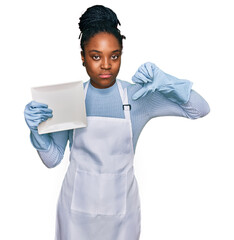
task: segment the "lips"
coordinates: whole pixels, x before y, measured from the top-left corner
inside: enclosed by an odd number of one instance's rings
[[[111,74],[100,74],[99,77],[103,79],[109,78],[113,75]]]

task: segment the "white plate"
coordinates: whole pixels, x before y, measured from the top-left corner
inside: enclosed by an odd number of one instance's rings
[[[47,86],[37,87],[32,88],[31,91],[33,100],[38,102],[47,104],[49,108],[53,110],[53,117],[48,119],[48,120],[39,124],[38,129],[39,134],[43,134],[47,133],[60,131],[78,128],[86,127],[87,125],[85,103],[85,99],[83,85],[83,81],[78,81],[76,82],[66,83]]]

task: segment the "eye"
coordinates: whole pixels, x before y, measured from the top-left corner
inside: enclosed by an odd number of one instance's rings
[[[100,60],[100,56],[96,55],[92,56],[92,59],[96,61],[99,60]]]
[[[119,57],[119,55],[112,55],[111,58],[113,60],[117,60]]]

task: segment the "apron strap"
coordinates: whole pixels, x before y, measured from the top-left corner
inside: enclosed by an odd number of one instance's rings
[[[84,93],[86,99],[87,92],[90,82],[89,80],[86,84],[85,88],[84,89]]]
[[[122,85],[119,80],[115,80],[117,81],[117,83],[119,90],[123,105],[123,108],[125,116],[126,119],[131,120],[130,118],[130,114],[131,106],[128,101],[128,97],[127,88],[125,88],[123,89]]]
[[[124,113],[126,119],[130,120],[130,115],[131,105],[128,103],[128,99],[127,88],[123,89],[122,85],[119,80],[116,80],[117,85],[119,90],[120,96],[122,100]],[[86,84],[85,88],[84,89],[85,99],[86,97],[87,92],[90,82],[89,80]]]

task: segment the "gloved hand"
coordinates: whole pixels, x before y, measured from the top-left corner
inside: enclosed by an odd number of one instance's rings
[[[47,119],[52,117],[52,110],[47,108],[49,107],[45,104],[39,103],[35,101],[33,101],[26,105],[24,112],[25,119],[28,126],[32,131],[37,131],[37,128],[40,123],[47,120]]]
[[[149,62],[147,62],[139,67],[139,68],[135,74],[132,78],[132,81],[141,85],[141,89],[136,92],[131,99],[136,100],[143,97],[149,93],[156,91],[156,90],[160,92],[169,99],[174,102],[180,103],[184,103],[189,100],[190,92],[192,85],[191,81],[179,79],[170,75],[165,73],[154,64]]]
[[[31,131],[30,137],[32,145],[39,151],[48,150],[50,146],[52,140],[49,134],[43,134],[39,135],[38,132],[38,125],[42,122],[47,120],[47,119],[52,117],[52,110],[47,108],[49,107],[45,104],[40,103],[33,101],[26,105],[24,112],[25,120],[27,124]]]

